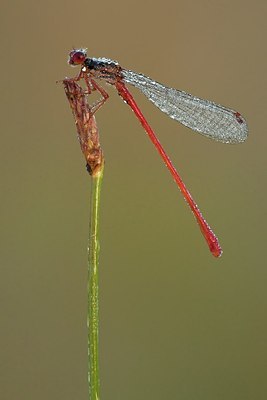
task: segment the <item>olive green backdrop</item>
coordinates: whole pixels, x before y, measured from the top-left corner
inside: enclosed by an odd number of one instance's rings
[[[86,367],[86,254],[89,208],[90,182],[76,137],[74,122],[62,86],[55,81],[79,72],[66,64],[67,55],[72,46],[87,47],[90,56],[118,59],[122,66],[144,73],[161,82],[239,110],[247,119],[251,134],[246,144],[230,146],[212,142],[180,125],[163,114],[133,88],[133,94],[186,182],[208,221],[220,239],[225,254],[219,260],[212,257],[189,210],[163,164],[131,111],[121,100],[112,87],[108,88],[110,99],[97,115],[106,162],[101,209],[101,239],[100,288],[101,398],[105,400],[136,399],[223,400],[265,400],[267,395],[266,248],[266,88],[266,1],[188,1],[184,0],[147,1],[3,1],[1,5],[1,127],[0,166],[1,175],[0,300],[0,400],[87,400]]]

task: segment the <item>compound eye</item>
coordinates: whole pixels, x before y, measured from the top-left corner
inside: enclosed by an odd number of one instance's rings
[[[70,52],[68,62],[71,65],[79,65],[83,64],[85,60],[87,55],[86,54],[86,50],[82,49],[75,49]]]

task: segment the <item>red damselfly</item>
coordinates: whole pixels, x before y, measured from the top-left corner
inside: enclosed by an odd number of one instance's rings
[[[217,238],[203,217],[199,209],[172,163],[125,84],[127,83],[136,87],[153,103],[162,111],[172,118],[193,130],[202,134],[212,139],[225,143],[239,143],[246,140],[248,133],[248,128],[245,120],[240,113],[210,101],[202,99],[182,91],[167,87],[145,76],[123,68],[116,62],[112,60],[104,58],[88,58],[86,49],[74,49],[70,52],[68,61],[71,66],[81,65],[81,70],[77,77],[72,79],[76,81],[84,79],[89,94],[93,91],[98,91],[102,97],[90,107],[90,111],[93,115],[105,102],[109,96],[107,92],[94,80],[101,79],[114,86],[122,98],[132,109],[159,153],[181,191],[186,201],[190,207],[195,217],[212,253],[215,257],[219,257],[222,251]]]

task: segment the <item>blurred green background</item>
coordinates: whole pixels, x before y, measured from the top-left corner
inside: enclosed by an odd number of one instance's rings
[[[1,12],[1,189],[1,257],[0,284],[1,324],[0,391],[2,400],[87,400],[86,319],[86,254],[89,210],[90,182],[78,144],[73,118],[62,86],[55,81],[79,72],[65,63],[71,47],[88,47],[89,56],[117,59],[122,66],[150,76],[158,81],[239,110],[247,119],[251,134],[246,144],[230,146],[213,142],[189,131],[163,114],[135,89],[131,91],[193,194],[204,215],[219,237],[224,253],[220,260],[212,257],[189,210],[160,159],[131,111],[121,100],[112,87],[108,88],[110,99],[97,115],[106,162],[101,209],[100,322],[101,360],[101,398],[105,400],[127,399],[236,400],[267,399],[266,294],[266,124],[266,1],[187,1],[183,0],[149,1],[45,1],[2,1]]]

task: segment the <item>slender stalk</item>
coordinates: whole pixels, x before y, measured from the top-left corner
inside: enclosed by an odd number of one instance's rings
[[[99,378],[99,292],[98,279],[99,275],[98,271],[100,246],[99,243],[99,220],[100,198],[101,186],[103,175],[104,166],[102,164],[102,168],[94,175],[92,175],[90,223],[89,234],[88,261],[88,309],[87,316],[88,338],[88,373],[89,395],[89,400],[99,400],[99,391],[100,387]]]
[[[100,387],[99,378],[99,313],[98,280],[99,253],[100,249],[99,242],[99,220],[100,198],[101,186],[104,168],[104,159],[99,140],[99,134],[93,109],[88,102],[88,94],[91,90],[89,86],[87,92],[78,84],[76,79],[67,78],[63,80],[65,92],[74,116],[76,126],[79,140],[82,152],[86,160],[86,167],[88,172],[92,177],[90,213],[89,243],[88,250],[88,280],[87,284],[88,296],[88,309],[87,316],[88,338],[88,370],[89,400],[99,400],[99,391]]]

